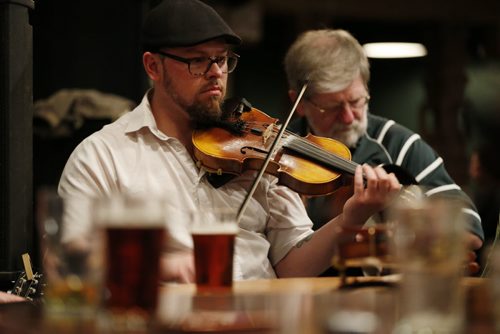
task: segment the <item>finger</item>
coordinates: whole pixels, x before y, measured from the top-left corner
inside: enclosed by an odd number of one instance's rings
[[[470,251],[468,252],[467,253],[467,261],[470,262],[474,262],[476,260],[477,256],[475,252],[474,251]]]
[[[471,262],[467,264],[467,272],[469,275],[473,275],[479,272],[480,271],[480,267],[478,263],[476,262]]]
[[[379,181],[379,189],[383,189],[384,190],[389,194],[398,192],[401,190],[402,186],[399,182],[395,175],[392,173],[388,174],[387,173],[387,178]]]
[[[388,173],[381,167],[377,167],[373,169],[375,173],[379,179],[386,179],[388,177]]]
[[[395,175],[394,173],[390,173],[389,172],[388,177],[390,184],[391,189],[398,190],[400,190],[402,187],[401,183],[399,181]]]
[[[380,190],[389,191],[391,188],[391,182],[387,173],[383,168],[379,167],[378,167],[374,169],[374,171],[378,180],[378,189]]]
[[[482,245],[483,243],[480,238],[476,235],[470,232],[467,232],[466,237],[466,244],[468,248],[468,249],[475,250],[479,249]]]
[[[363,167],[363,171],[365,176],[367,180],[367,188],[369,191],[372,190],[376,190],[377,186],[377,176],[373,169],[373,168],[366,164],[364,164]]]
[[[363,174],[363,169],[360,164],[356,168],[354,178],[354,193],[362,193],[364,189]]]

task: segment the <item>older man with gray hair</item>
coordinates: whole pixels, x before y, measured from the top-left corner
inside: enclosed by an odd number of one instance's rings
[[[338,140],[351,149],[353,162],[375,166],[384,165],[399,166],[413,177],[425,190],[427,196],[442,196],[458,199],[463,202],[462,211],[468,222],[468,245],[471,250],[480,248],[484,238],[480,217],[472,201],[453,180],[445,169],[443,159],[417,134],[391,120],[372,114],[368,111],[370,96],[368,86],[370,75],[369,61],[361,45],[350,33],[344,30],[323,29],[307,31],[301,34],[289,48],[284,61],[289,88],[288,94],[292,102],[296,100],[301,86],[307,81],[308,88],[296,111],[302,117],[294,129],[304,135],[309,133]],[[342,210],[342,206],[333,204],[351,195],[349,190],[341,193],[308,199],[308,212],[317,229],[339,213],[335,208]],[[474,272],[479,269],[472,252],[468,270]]]

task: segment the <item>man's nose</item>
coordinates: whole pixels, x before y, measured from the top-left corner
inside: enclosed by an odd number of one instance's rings
[[[206,74],[209,78],[216,77],[221,77],[223,73],[222,69],[221,68],[216,62],[212,62],[210,65]]]
[[[342,110],[339,115],[339,119],[343,124],[347,124],[347,125],[351,124],[354,120],[354,114],[352,109],[349,104],[350,103],[344,103],[342,106]]]

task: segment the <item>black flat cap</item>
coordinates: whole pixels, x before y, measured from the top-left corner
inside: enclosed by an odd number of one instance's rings
[[[180,47],[196,45],[205,42],[218,38],[224,38],[228,44],[240,45],[242,39],[232,31],[232,30],[213,8],[198,0],[164,0],[157,6],[148,13],[142,31],[142,43],[144,51],[155,51],[162,47]]]

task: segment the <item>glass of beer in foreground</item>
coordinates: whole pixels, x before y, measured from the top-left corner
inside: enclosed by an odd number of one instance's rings
[[[103,230],[105,242],[105,288],[104,305],[106,312],[104,326],[113,331],[125,332],[130,331],[134,332],[146,330],[154,317],[158,303],[160,255],[162,251],[165,229],[164,202],[159,198],[146,198],[118,195],[99,201],[96,205],[96,222]]]
[[[198,292],[226,291],[231,289],[233,278],[233,266],[235,239],[238,231],[238,226],[236,222],[236,212],[230,209],[218,208],[210,211],[195,213],[193,219],[191,227],[194,249],[196,283]]]
[[[76,330],[84,332],[95,332],[95,320],[101,299],[102,271],[102,243],[98,233],[91,223],[91,217],[86,215],[90,210],[91,200],[87,198],[63,198],[58,195],[55,188],[42,188],[37,192],[36,211],[37,225],[40,236],[40,251],[43,256],[43,276],[41,280],[37,273],[30,278],[30,270],[26,269],[26,279],[18,279],[20,293],[29,298],[33,297],[37,302],[42,301],[36,299],[43,289],[43,301],[44,325],[47,332],[71,332]],[[78,207],[78,225],[74,223],[66,213],[67,207]]]

